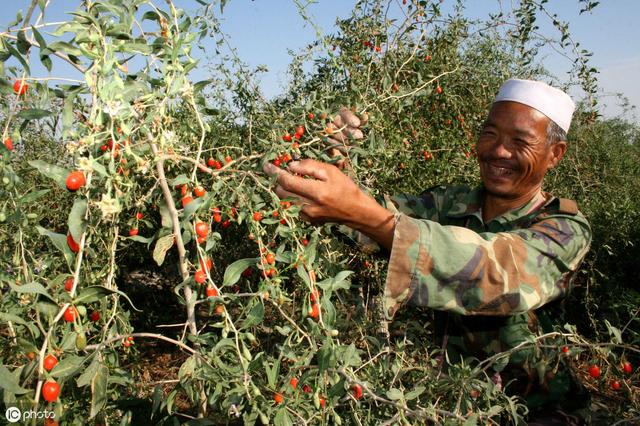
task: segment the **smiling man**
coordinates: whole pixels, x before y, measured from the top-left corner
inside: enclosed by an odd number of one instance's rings
[[[386,248],[390,254],[384,297],[385,313],[390,320],[400,308],[410,305],[426,306],[446,313],[437,317],[443,322],[435,328],[441,332],[448,357],[454,361],[467,356],[483,359],[532,339],[559,322],[558,305],[571,288],[571,280],[590,246],[591,232],[588,223],[573,201],[554,197],[541,190],[545,173],[559,163],[567,148],[566,136],[575,106],[567,94],[542,82],[512,79],[504,83],[492,106],[476,143],[482,185],[476,188],[464,186],[441,186],[430,189],[418,196],[404,195],[386,197],[382,205],[365,193],[349,178],[334,166],[310,160],[291,163],[287,172],[267,165],[265,172],[278,175],[276,192],[278,196],[300,198],[305,218],[314,223],[337,222],[345,225]],[[512,353],[507,367],[495,366],[496,382],[510,383],[507,389],[524,397],[532,410],[542,407],[558,416],[549,405],[560,401],[562,394],[568,392],[572,382],[565,373],[551,373],[539,365],[539,352],[530,348]],[[344,110],[340,122],[353,123],[342,130],[348,134],[358,127],[357,119]],[[573,420],[566,418],[559,424],[570,424]],[[314,178],[305,179],[293,173]]]

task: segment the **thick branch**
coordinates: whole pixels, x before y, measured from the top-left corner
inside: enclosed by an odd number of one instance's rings
[[[179,255],[179,268],[183,281],[187,280],[189,276],[186,261],[186,252],[182,238],[180,223],[177,210],[167,182],[164,170],[164,157],[160,155],[156,144],[151,144],[152,150],[157,159],[156,162],[156,167],[158,174],[158,180],[164,196],[166,204],[172,220],[174,236]],[[195,305],[193,302],[193,293],[190,285],[184,285],[184,292],[187,308],[187,323],[190,331],[194,336],[198,334],[195,316]]]

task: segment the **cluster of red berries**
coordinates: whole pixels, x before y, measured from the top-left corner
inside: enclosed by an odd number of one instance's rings
[[[301,125],[296,128],[293,138],[291,134],[287,132],[282,137],[283,141],[287,142],[291,142],[294,137],[297,141],[301,139],[305,132],[305,127]]]
[[[222,169],[223,165],[221,161],[210,157],[207,161],[207,165],[214,168],[218,170]],[[224,157],[224,160],[225,164],[230,164],[233,160],[233,158],[229,155],[228,155]]]
[[[363,46],[375,51],[375,52],[380,53],[382,50],[381,46],[377,45],[375,45],[369,41],[367,40],[366,39],[363,43]]]
[[[354,384],[351,389],[352,396],[357,400],[361,399],[363,395],[363,387],[359,384]],[[276,405],[282,404],[284,401],[284,396],[278,392],[274,394],[273,398]],[[299,381],[297,377],[294,377],[290,379],[289,383],[293,390],[297,390],[297,388]],[[313,392],[313,389],[308,385],[306,384],[302,386],[302,393],[309,394]],[[320,406],[324,409],[326,404],[326,401],[323,395],[319,395],[319,402]]]

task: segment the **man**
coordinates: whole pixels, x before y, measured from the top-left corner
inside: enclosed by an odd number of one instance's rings
[[[588,250],[591,239],[590,227],[573,201],[555,198],[541,190],[545,173],[560,162],[567,148],[566,136],[575,106],[567,94],[542,82],[512,79],[502,85],[476,143],[482,186],[473,189],[461,186],[432,188],[419,196],[404,195],[387,198],[383,207],[334,166],[310,160],[291,163],[287,171],[266,165],[265,172],[278,175],[276,193],[281,197],[300,198],[303,216],[312,222],[338,222],[362,233],[389,251],[390,258],[385,288],[384,311],[391,319],[399,308],[410,303],[448,312],[443,323],[444,345],[450,360],[469,355],[479,359],[508,350],[550,328],[554,318],[550,313],[570,289],[573,276]],[[510,389],[526,398],[531,410],[555,401],[571,386],[566,376],[549,374],[540,368],[532,350],[514,352],[509,359],[510,367],[504,371],[503,383],[511,382]],[[358,127],[357,120],[343,112],[339,120],[348,134]],[[314,178],[305,179],[293,173]]]

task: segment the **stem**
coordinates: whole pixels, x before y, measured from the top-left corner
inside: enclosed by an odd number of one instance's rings
[[[173,233],[178,251],[179,257],[179,268],[183,281],[187,280],[189,276],[186,261],[186,252],[182,238],[181,232],[181,228],[177,210],[167,182],[164,170],[164,156],[159,155],[158,147],[154,144],[151,144],[152,150],[157,159],[156,164],[158,175],[158,181],[163,192],[164,198],[172,220],[173,228]],[[195,316],[195,305],[193,302],[193,293],[191,288],[188,284],[184,286],[184,292],[187,309],[187,324],[190,331],[195,337],[198,333]]]
[[[184,283],[189,277],[186,260],[186,252],[181,234],[181,228],[177,210],[175,207],[174,201],[167,183],[164,170],[164,158],[160,156],[156,144],[151,144],[152,150],[157,159],[156,164],[158,175],[158,180],[163,192],[164,198],[172,220],[174,236],[179,255],[179,269]],[[187,318],[186,325],[193,336],[197,336],[198,332],[195,315],[195,306],[194,295],[190,285],[185,283],[184,288],[184,292],[187,314]],[[204,383],[200,382],[198,385],[199,389],[198,413],[198,417],[205,417],[207,410],[207,397],[204,391]],[[193,344],[198,349],[200,345],[196,343]]]

